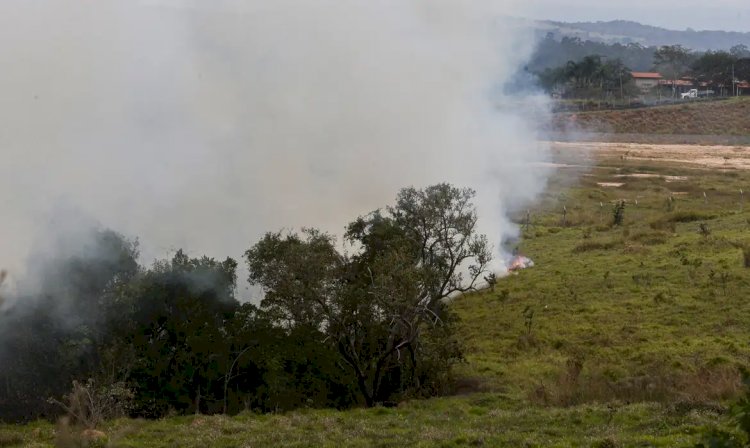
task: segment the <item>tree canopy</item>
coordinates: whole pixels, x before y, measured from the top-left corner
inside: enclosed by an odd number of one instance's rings
[[[307,406],[343,408],[438,394],[451,390],[451,367],[462,358],[454,333],[455,318],[444,303],[449,296],[474,289],[491,259],[488,240],[476,232],[477,217],[472,202],[474,191],[441,184],[421,189],[403,188],[393,205],[353,220],[341,240],[315,229],[269,233],[245,252],[250,282],[261,287],[265,295],[259,304],[242,303],[235,298],[237,261],[190,256],[183,250],[146,268],[138,264],[138,245],[109,230],[95,231],[87,248],[53,259],[39,270],[44,273],[39,289],[13,300],[17,305],[0,315],[0,384],[0,419],[13,421],[55,416],[62,410],[56,406],[74,384],[108,403],[119,403],[111,408],[135,416],[158,417],[171,413],[231,413],[246,409],[269,411]],[[336,249],[344,241],[346,250]]]
[[[335,350],[354,375],[360,393],[366,405],[389,400],[400,394],[442,390],[446,385],[434,378],[435,368],[425,369],[428,360],[440,358],[449,364],[461,357],[447,330],[453,318],[441,302],[452,294],[472,290],[491,259],[486,237],[476,234],[476,215],[471,201],[474,191],[441,184],[421,190],[407,188],[400,192],[395,205],[359,218],[348,226],[345,238],[354,251],[350,255],[336,252],[333,237],[309,228],[301,234],[270,233],[246,253],[251,282],[262,287],[265,293],[261,306],[282,325],[319,330],[321,340]],[[436,348],[424,342],[439,335],[445,339]]]

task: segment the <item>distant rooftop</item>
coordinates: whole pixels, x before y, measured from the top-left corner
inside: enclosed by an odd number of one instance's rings
[[[663,77],[660,73],[654,72],[632,72],[632,77],[638,79],[663,79]]]

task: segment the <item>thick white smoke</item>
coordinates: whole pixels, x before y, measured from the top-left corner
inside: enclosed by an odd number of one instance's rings
[[[497,244],[517,231],[506,216],[542,191],[546,172],[533,163],[547,158],[547,146],[537,142],[536,128],[545,100],[533,96],[511,97],[504,87],[533,50],[532,33],[503,18],[506,13],[520,14],[518,1],[406,0],[308,0],[114,1],[4,0],[0,5],[0,205],[0,266],[21,273],[30,254],[44,253],[38,236],[52,232],[67,233],[67,222],[55,218],[62,204],[140,241],[146,261],[183,246],[192,254],[239,257],[264,231],[315,225],[339,235],[350,219],[391,202],[399,188],[446,181],[477,189],[481,229]]]

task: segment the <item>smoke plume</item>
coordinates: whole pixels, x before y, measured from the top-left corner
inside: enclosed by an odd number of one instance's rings
[[[548,148],[537,141],[537,123],[545,118],[545,100],[531,94],[518,95],[508,85],[533,49],[532,33],[503,16],[510,11],[520,15],[518,1],[404,0],[332,0],[92,1],[4,0],[0,6],[0,152],[0,206],[2,210],[0,265],[17,278],[40,258],[52,257],[61,244],[44,244],[44,236],[74,248],[83,237],[81,219],[60,218],[71,210],[97,224],[140,239],[141,256],[147,261],[184,246],[192,254],[239,257],[264,231],[313,225],[340,235],[348,220],[391,202],[400,187],[445,181],[477,189],[481,229],[497,246],[518,232],[507,215],[528,203],[544,186],[546,171],[533,163],[546,159]]]

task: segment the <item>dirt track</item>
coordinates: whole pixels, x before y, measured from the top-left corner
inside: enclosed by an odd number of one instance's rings
[[[575,155],[572,152],[578,152],[580,156],[600,159],[605,158],[626,158],[630,160],[643,160],[679,163],[709,168],[738,169],[750,169],[750,146],[714,146],[671,144],[608,143],[597,142],[552,142],[552,150],[564,158]]]

